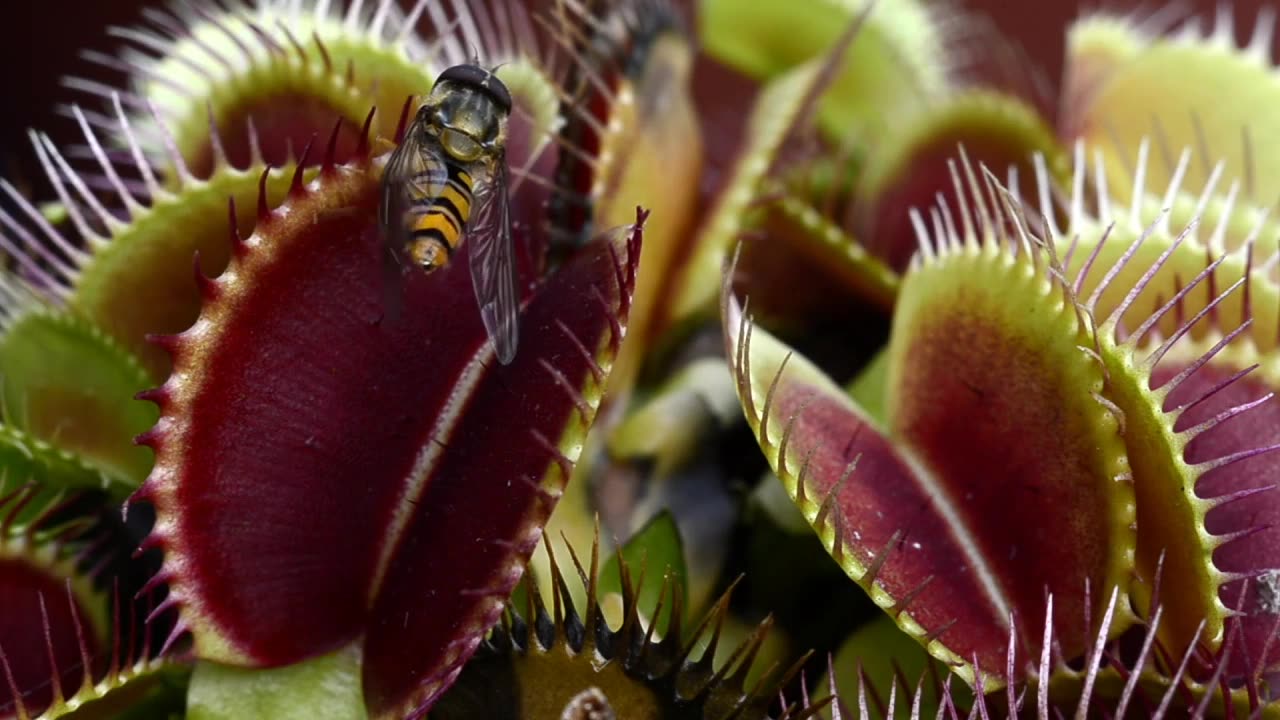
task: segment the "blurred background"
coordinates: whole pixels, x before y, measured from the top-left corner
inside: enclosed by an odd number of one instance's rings
[[[106,35],[106,26],[137,24],[143,7],[166,5],[170,0],[29,0],[12,3],[0,17],[0,61],[8,93],[0,108],[0,174],[15,180],[20,187],[30,183],[36,195],[43,195],[39,172],[25,134],[28,128],[44,129],[55,139],[81,137],[71,121],[57,112],[57,104],[84,100],[84,96],[61,86],[60,78],[72,74],[84,74],[98,69],[77,56],[81,50],[91,49],[114,54],[118,43]],[[988,15],[998,29],[1019,44],[1055,87],[1060,79],[1065,32],[1071,21],[1082,13],[1100,9],[1119,11],[1156,8],[1169,3],[1161,0],[1116,0],[1081,2],[1074,0],[939,0]],[[1237,20],[1237,36],[1246,41],[1260,9],[1269,4],[1263,0],[1236,0],[1230,4]],[[1173,3],[1190,12],[1210,20],[1221,0],[1185,0]],[[741,0],[745,2],[773,2],[782,0]],[[691,0],[674,0],[680,4],[691,4]]]

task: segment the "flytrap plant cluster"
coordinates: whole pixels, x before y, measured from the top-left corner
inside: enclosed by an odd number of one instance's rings
[[[1270,208],[1280,190],[1272,13],[1259,16],[1245,45],[1227,9],[1208,22],[1175,11],[1086,15],[1067,28],[1066,70],[1055,91],[988,21],[947,2],[494,0],[263,1],[148,7],[140,25],[107,29],[119,51],[84,53],[84,76],[65,79],[78,137],[29,136],[50,194],[31,198],[0,180],[0,671],[0,718],[405,718],[525,720],[787,720],[877,717],[1280,717],[1280,405],[1280,227]],[[517,327],[514,348],[502,340],[504,311]]]

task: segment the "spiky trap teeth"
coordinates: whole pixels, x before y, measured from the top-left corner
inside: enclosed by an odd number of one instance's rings
[[[1138,145],[1132,177],[1118,190],[1106,174],[1103,149],[1080,141],[1073,148],[1073,169],[1068,182],[1057,179],[1037,157],[1035,179],[1028,197],[1028,215],[1054,242],[1066,271],[1074,280],[1076,292],[1106,315],[1123,302],[1125,310],[1115,321],[1129,333],[1176,296],[1179,301],[1157,320],[1157,329],[1166,337],[1214,300],[1219,291],[1241,277],[1251,276],[1248,290],[1217,297],[1214,318],[1255,318],[1255,327],[1247,331],[1259,350],[1268,351],[1276,345],[1274,289],[1280,254],[1276,251],[1277,219],[1270,209],[1247,200],[1240,180],[1226,181],[1223,163],[1217,163],[1202,186],[1189,180],[1194,154],[1189,147],[1176,156],[1166,155],[1154,140],[1145,139]],[[1212,324],[1196,322],[1189,330],[1191,337],[1201,341]],[[1171,176],[1165,184],[1156,180],[1162,173]],[[1199,284],[1191,281],[1207,271],[1208,275]]]
[[[1232,5],[1223,2],[1208,27],[1194,16],[1175,26],[1181,12],[1175,3],[1145,16],[1138,12],[1129,17],[1085,16],[1068,33],[1065,82],[1059,128],[1064,140],[1084,139],[1104,149],[1103,164],[1112,187],[1123,190],[1133,179],[1133,156],[1143,137],[1158,137],[1167,157],[1185,148],[1194,148],[1197,160],[1187,172],[1190,182],[1202,186],[1218,161],[1224,162],[1226,181],[1241,181],[1246,199],[1270,204],[1280,191],[1280,166],[1267,139],[1275,135],[1275,106],[1280,99],[1272,48],[1276,16],[1273,8],[1260,7],[1250,31],[1247,21],[1238,23]],[[1168,180],[1167,170],[1156,170],[1153,179],[1161,185]],[[1222,97],[1249,98],[1249,102],[1219,102]],[[1237,45],[1237,37],[1246,38],[1246,45]]]
[[[1237,683],[1275,664],[1272,616],[1261,609],[1254,585],[1266,595],[1265,582],[1275,564],[1273,525],[1278,513],[1267,482],[1280,434],[1274,419],[1272,356],[1276,352],[1275,313],[1280,294],[1272,275],[1277,251],[1260,240],[1273,235],[1269,215],[1237,200],[1238,180],[1224,196],[1216,190],[1217,170],[1203,189],[1190,194],[1182,186],[1192,152],[1179,156],[1169,186],[1155,186],[1156,197],[1144,188],[1151,145],[1143,141],[1127,207],[1100,190],[1093,215],[1086,211],[1082,192],[1086,179],[1106,188],[1101,160],[1094,175],[1086,171],[1084,144],[1076,146],[1077,169],[1067,201],[1068,211],[1055,221],[1049,197],[1054,184],[1041,173],[1039,214],[1064,259],[1062,270],[1096,329],[1095,353],[1108,365],[1112,400],[1124,412],[1127,441],[1138,497],[1138,574],[1146,580],[1135,589],[1141,598],[1151,592],[1151,577],[1159,560],[1166,566],[1166,618],[1160,632],[1173,652],[1183,652],[1197,631],[1211,652],[1220,652],[1236,629],[1242,631],[1226,677]],[[1190,673],[1200,681],[1207,670],[1193,663]]]
[[[526,582],[525,607],[508,607],[501,620],[431,714],[437,720],[626,719],[633,720],[762,720],[769,718],[796,720],[815,717],[826,701],[779,702],[781,692],[808,658],[804,655],[789,668],[774,667],[753,683],[746,682],[771,623],[767,619],[736,649],[719,646],[732,586],[693,628],[684,627],[680,589],[660,567],[633,567],[618,555],[622,611],[618,627],[610,627],[601,606],[598,536],[585,567],[572,546],[567,546],[573,570],[563,572],[547,542],[551,563],[551,612],[543,595]],[[640,597],[646,582],[662,584],[657,604],[649,618],[642,615]],[[575,607],[568,577],[580,578],[585,594],[585,608]],[[670,621],[660,628],[657,620],[668,605]]]
[[[80,108],[74,108],[86,144],[92,151],[93,166],[85,172],[76,172],[47,135],[32,135],[35,149],[71,223],[62,229],[43,221],[37,210],[6,186],[20,209],[17,218],[0,211],[0,219],[21,243],[6,243],[5,249],[41,295],[83,317],[129,355],[137,357],[151,383],[161,380],[170,369],[168,357],[145,340],[148,334],[180,332],[195,319],[200,302],[190,272],[194,255],[203,273],[214,276],[225,269],[230,245],[226,242],[227,198],[235,199],[238,211],[229,218],[239,233],[250,233],[255,219],[255,199],[261,193],[268,204],[280,201],[291,177],[286,171],[262,175],[266,167],[260,157],[242,171],[220,160],[202,180],[189,174],[176,150],[156,161],[145,157],[142,142],[117,98],[108,131],[90,126]],[[109,131],[125,148],[124,157],[115,157],[107,149]],[[167,134],[168,128],[157,120],[152,129]],[[125,398],[144,388],[145,384],[130,388]],[[93,178],[103,181],[103,191],[95,190]],[[129,181],[130,172],[141,179]]]
[[[1214,285],[1215,278],[1231,278],[1226,255],[1207,263],[1202,252],[1185,253],[1184,241],[1191,229],[1173,238],[1162,234],[1162,217],[1121,247],[1116,260],[1098,262],[1105,238],[1088,238],[1081,223],[1072,227],[1071,252],[1088,254],[1078,273],[1059,266],[1049,271],[1073,291],[1070,301],[1088,321],[1092,342],[1080,347],[1104,366],[1107,383],[1099,398],[1123,417],[1122,433],[1136,497],[1135,610],[1149,621],[1162,614],[1151,630],[1164,654],[1188,660],[1181,669],[1164,668],[1165,676],[1185,674],[1187,683],[1209,687],[1200,694],[1209,699],[1216,682],[1233,693],[1217,702],[1245,703],[1253,712],[1266,698],[1258,689],[1276,666],[1277,615],[1268,605],[1268,584],[1275,561],[1273,527],[1278,510],[1267,483],[1280,433],[1273,420],[1273,379],[1250,371],[1271,364],[1250,335],[1254,303],[1274,304],[1275,288],[1269,279],[1252,272],[1247,257],[1233,282]],[[1199,271],[1185,276],[1144,314],[1131,312],[1168,269],[1181,267]],[[1157,256],[1147,264],[1137,260],[1137,250],[1146,242]],[[1239,313],[1225,310],[1225,301],[1244,290]],[[1101,278],[1087,295],[1079,293],[1091,271]],[[1126,287],[1113,287],[1126,276],[1134,278]],[[1172,316],[1173,324],[1166,332],[1161,323]]]
[[[153,686],[158,672],[177,667],[159,656],[133,595],[136,589],[121,559],[113,557],[125,534],[112,517],[102,516],[93,493],[49,494],[41,491],[38,472],[29,482],[15,483],[0,479],[0,602],[5,611],[0,614],[0,719],[56,718],[79,708],[90,707],[127,688],[139,698],[150,695],[158,702],[174,707],[172,694]]]
[[[130,109],[146,148],[157,153],[169,142],[192,175],[206,178],[224,154],[234,166],[244,168],[260,157],[276,165],[291,161],[311,134],[326,131],[337,117],[346,120],[349,127],[338,140],[335,156],[342,162],[351,156],[359,142],[358,126],[371,106],[382,109],[374,125],[374,137],[394,138],[398,110],[409,96],[424,96],[444,67],[470,61],[475,48],[482,48],[486,66],[533,60],[538,51],[531,22],[525,10],[510,4],[496,3],[491,13],[460,1],[419,1],[406,8],[390,0],[371,3],[292,2],[273,0],[249,5],[236,2],[229,7],[182,4],[171,11],[148,11],[144,26],[108,30],[127,45],[118,58],[86,52],[87,60],[129,73],[133,87],[122,98]],[[90,81],[69,77],[68,86],[110,98],[111,89]],[[418,35],[419,20],[431,23],[436,39],[429,43]],[[171,141],[157,123],[171,127]]]

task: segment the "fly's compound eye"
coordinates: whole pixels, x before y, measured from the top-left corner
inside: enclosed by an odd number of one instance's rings
[[[479,158],[483,150],[480,144],[462,132],[446,128],[441,134],[440,139],[442,146],[449,155],[460,162],[472,162]]]

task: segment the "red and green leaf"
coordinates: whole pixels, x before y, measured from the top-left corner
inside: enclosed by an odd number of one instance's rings
[[[432,275],[408,275],[398,320],[387,319],[381,241],[375,218],[379,172],[370,160],[347,166],[326,165],[318,179],[305,188],[298,176],[284,206],[271,211],[263,201],[255,234],[233,241],[229,270],[217,279],[198,278],[205,307],[189,331],[161,341],[173,354],[175,371],[163,387],[147,395],[161,407],[161,421],[143,440],[157,450],[157,468],[138,496],[155,504],[158,518],[149,543],[165,548],[163,579],[181,613],[178,631],[191,630],[199,657],[253,668],[290,664],[363,640],[366,698],[378,717],[428,704],[475,648],[515,583],[565,480],[591,421],[626,321],[638,257],[639,227],[589,245],[524,299],[518,355],[511,365],[496,364],[476,307],[464,248],[452,264]]]
[[[984,239],[940,233],[936,248],[928,248],[904,280],[889,348],[884,432],[823,373],[753,324],[727,293],[723,302],[728,354],[733,358],[745,413],[776,473],[833,556],[907,632],[968,679],[992,689],[1032,673],[1042,650],[1042,628],[1053,627],[1062,659],[1084,653],[1104,615],[1120,614],[1106,629],[1117,634],[1128,624],[1125,605],[1133,548],[1133,495],[1118,421],[1101,397],[1106,383],[1102,367],[1079,349],[1092,345],[1088,327],[1073,310],[1067,289],[1049,273],[1046,252],[1001,234]]]

